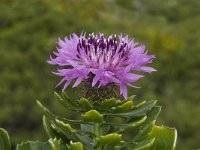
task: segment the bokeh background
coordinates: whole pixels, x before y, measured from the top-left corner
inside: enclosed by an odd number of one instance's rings
[[[80,34],[82,30],[88,33],[95,32],[102,32],[108,35],[114,33],[120,33],[127,34],[132,37],[137,41],[146,45],[150,53],[154,53],[158,56],[152,64],[158,71],[150,75],[138,82],[137,85],[143,87],[140,89],[130,89],[130,94],[137,94],[136,101],[158,99],[158,104],[163,106],[162,111],[159,117],[158,124],[163,124],[172,127],[176,127],[178,131],[178,150],[191,150],[200,148],[200,43],[200,0],[0,0],[0,126],[8,130],[11,136],[13,146],[22,141],[39,139],[45,141],[47,137],[42,128],[42,113],[38,108],[34,99],[39,99],[56,113],[68,116],[73,116],[73,114],[67,112],[54,100],[53,95],[54,87],[60,79],[50,72],[56,69],[45,62],[54,49],[55,50],[58,37],[63,38],[73,32]],[[67,92],[73,96],[74,92],[69,88]],[[57,91],[61,91],[58,87]]]

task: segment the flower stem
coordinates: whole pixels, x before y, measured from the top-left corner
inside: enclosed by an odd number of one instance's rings
[[[102,135],[101,124],[99,123],[95,123],[94,127],[94,131],[96,136],[96,138],[98,138]],[[101,150],[102,146],[97,146],[96,150],[97,148],[97,150]]]

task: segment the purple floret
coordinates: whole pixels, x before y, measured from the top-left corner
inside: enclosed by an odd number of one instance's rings
[[[98,87],[105,86],[110,83],[114,83],[120,85],[120,93],[127,99],[128,95],[127,86],[138,88],[130,83],[135,82],[144,76],[133,73],[133,71],[139,71],[146,72],[150,73],[157,70],[150,67],[144,66],[151,62],[156,55],[148,55],[144,45],[138,45],[133,39],[129,39],[128,36],[122,37],[122,35],[112,35],[106,38],[103,34],[99,33],[100,34],[89,34],[88,36],[85,34],[81,34],[80,37],[73,33],[68,39],[67,37],[63,40],[59,39],[58,42],[59,47],[58,47],[56,52],[54,52],[54,56],[50,56],[48,63],[54,65],[63,66],[63,69],[58,70],[54,73],[59,76],[63,77],[63,78],[58,85],[65,82],[63,89],[64,91],[74,78],[76,80],[73,86],[74,88],[78,85],[84,80],[89,78],[89,74],[93,74],[92,86],[98,85]]]

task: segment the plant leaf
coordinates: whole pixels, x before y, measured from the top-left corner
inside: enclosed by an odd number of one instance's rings
[[[50,139],[49,142],[52,148],[52,150],[70,150],[70,149],[67,144],[62,143],[62,141],[60,140],[54,139]]]
[[[122,135],[120,134],[114,133],[110,133],[112,134],[108,134],[104,136],[101,136],[101,137],[97,139],[97,146],[108,146],[113,147],[117,145],[121,144],[121,139]]]
[[[9,135],[8,135],[7,131],[1,128],[0,129],[0,150],[11,150],[11,147]]]
[[[132,108],[133,110],[133,103],[130,99],[129,101],[127,101],[121,105],[117,106],[114,110],[114,112],[120,113],[123,112],[127,112],[131,110]]]
[[[127,112],[123,113],[105,113],[106,116],[115,116],[127,118],[132,119],[130,118],[135,118],[145,116],[147,112],[151,110],[156,103],[156,101],[150,101],[141,106],[132,110],[132,111]]]
[[[115,106],[116,104],[116,99],[115,98],[112,98],[108,99],[104,99],[106,100],[102,101],[101,105],[104,109],[105,108],[109,109]]]
[[[175,128],[170,128],[162,126],[163,127],[158,126],[154,126],[152,129],[152,131],[150,135],[150,138],[155,138],[155,141],[153,147],[152,146],[151,150],[174,150],[176,145],[177,136],[177,132]]]
[[[70,143],[70,150],[83,150],[83,145],[79,142],[75,142],[77,143]]]
[[[84,98],[81,98],[79,102],[81,107],[85,108],[87,110],[91,110],[93,106],[91,104],[88,99]]]
[[[98,112],[99,111],[93,110],[91,110],[82,115],[84,122],[95,122],[102,123],[103,121],[103,115]]]
[[[34,141],[36,142],[30,141],[26,142],[24,142],[20,144],[18,144],[16,150],[53,150],[55,149],[52,149],[50,143],[48,142]],[[55,150],[57,150],[56,148]]]

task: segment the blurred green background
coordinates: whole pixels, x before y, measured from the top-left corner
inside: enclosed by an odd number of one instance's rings
[[[0,0],[0,126],[8,130],[11,136],[14,145],[18,142],[37,139],[44,140],[47,138],[42,128],[42,113],[38,108],[34,99],[39,99],[55,112],[62,115],[73,116],[73,114],[67,112],[54,100],[53,95],[54,87],[60,79],[50,72],[56,69],[45,62],[54,49],[55,50],[58,37],[62,38],[74,32],[78,34],[82,31],[91,32],[102,32],[106,34],[119,33],[127,34],[132,37],[137,41],[146,45],[150,53],[155,53],[157,57],[152,64],[158,71],[137,82],[137,85],[143,87],[140,89],[130,89],[130,94],[137,94],[136,101],[155,99],[159,100],[158,104],[163,106],[162,111],[159,117],[158,123],[177,128],[178,132],[178,150],[191,150],[200,148],[200,52],[200,0],[88,0]],[[68,93],[74,94],[69,88]],[[57,91],[61,91],[58,87]]]

